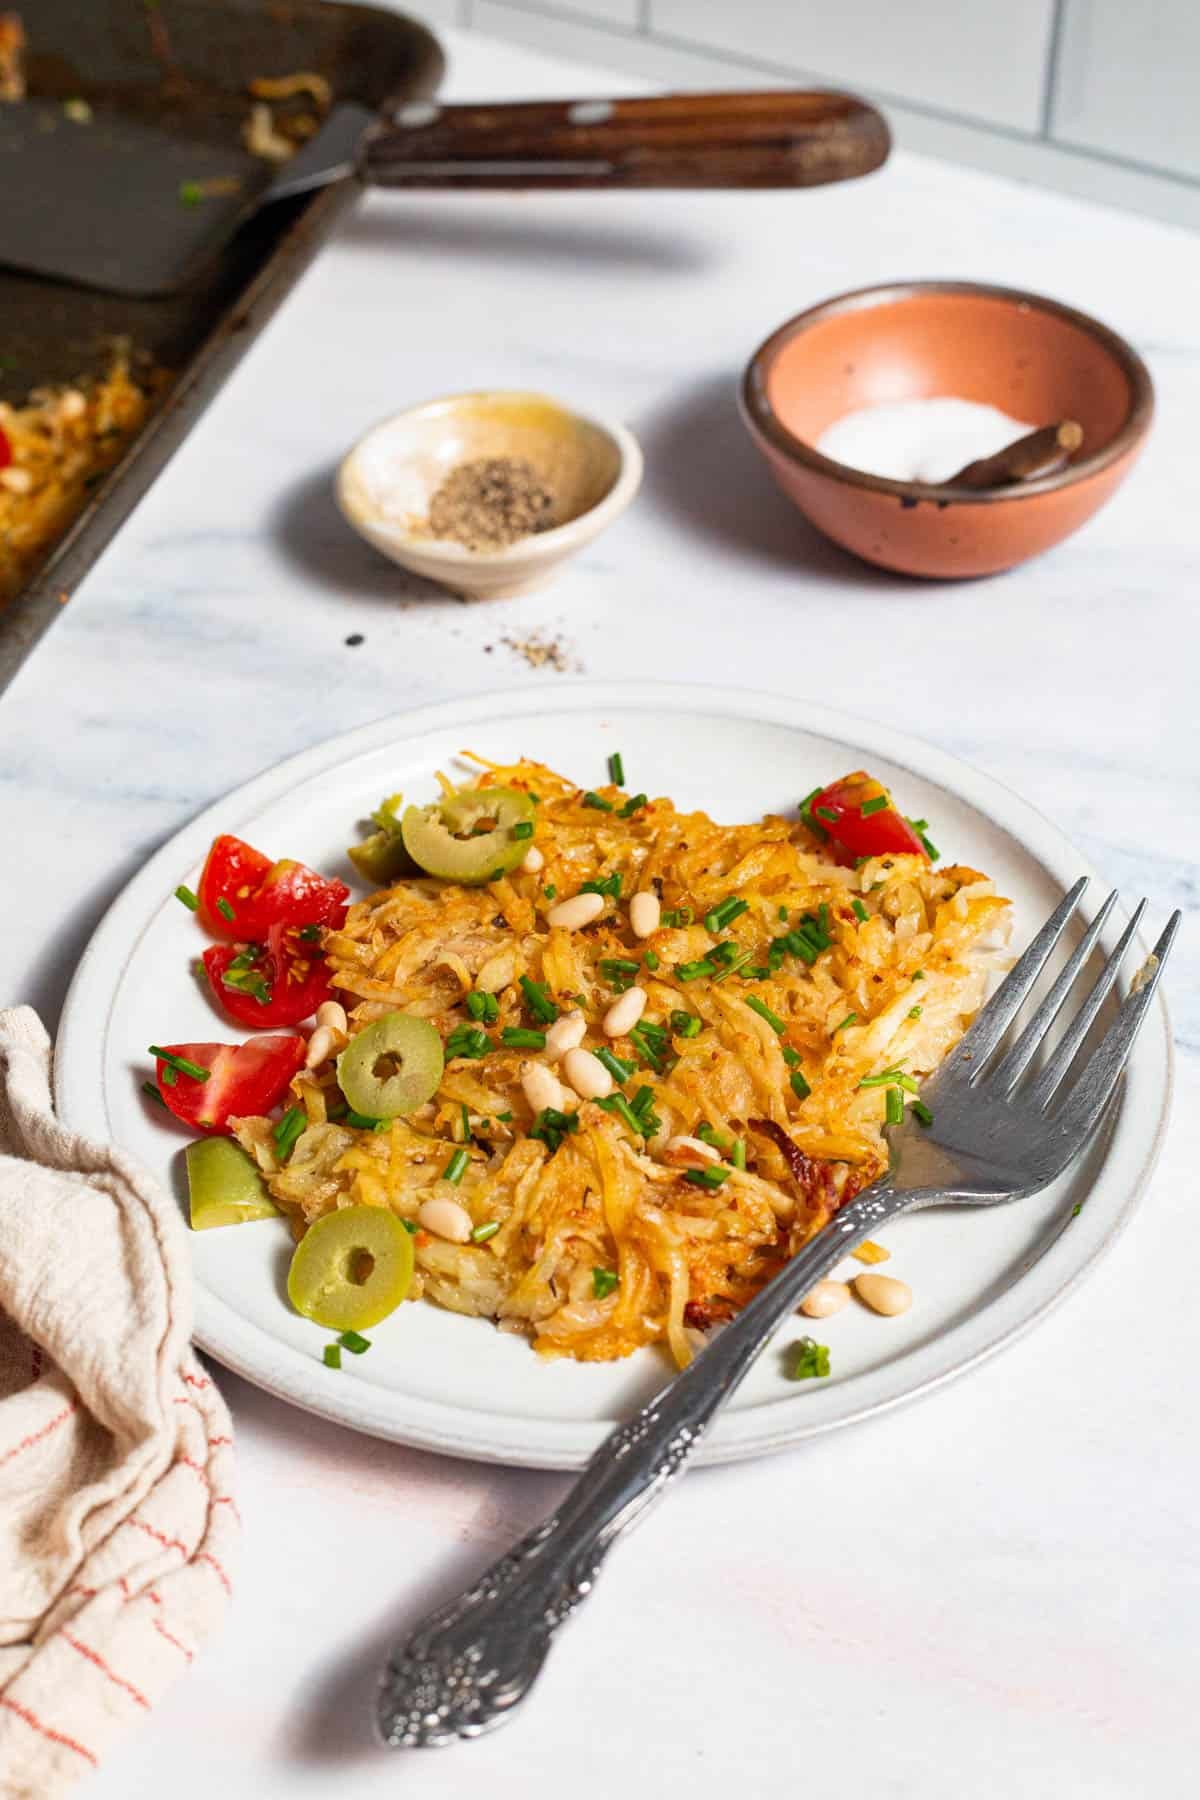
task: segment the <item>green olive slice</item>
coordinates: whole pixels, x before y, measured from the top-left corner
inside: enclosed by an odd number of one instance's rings
[[[527,793],[503,787],[462,790],[425,807],[408,807],[402,818],[402,838],[411,856],[427,874],[466,885],[481,885],[517,867],[529,848],[531,829],[535,815],[534,803]]]
[[[373,1326],[397,1308],[409,1292],[414,1266],[413,1237],[395,1215],[383,1208],[359,1205],[326,1214],[311,1225],[294,1252],[287,1279],[288,1295],[298,1312],[320,1325],[335,1330],[360,1330]]]
[[[190,1144],[184,1153],[188,1180],[190,1222],[193,1229],[200,1230],[278,1216],[278,1210],[268,1196],[263,1179],[251,1158],[233,1141],[224,1137],[209,1137]]]
[[[348,849],[347,854],[352,864],[363,877],[377,886],[389,886],[406,877],[423,873],[408,851],[399,830],[387,831],[381,829]]]
[[[349,1105],[356,1112],[378,1120],[408,1115],[435,1095],[444,1071],[444,1052],[439,1032],[428,1019],[393,1011],[376,1020],[359,1032],[337,1059],[337,1080]]]

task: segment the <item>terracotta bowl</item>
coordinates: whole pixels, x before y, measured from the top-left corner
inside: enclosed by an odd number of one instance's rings
[[[1154,410],[1150,373],[1132,347],[1100,322],[1055,301],[1021,291],[964,282],[932,281],[879,286],[839,295],[789,320],[760,346],[748,365],[741,394],[745,422],[780,486],[818,530],[871,563],[907,574],[940,578],[970,577],[1004,570],[1059,543],[1092,516],[1123,480],[1142,447]],[[829,425],[854,409],[887,402],[948,395],[986,403],[1039,425],[1074,418],[1084,427],[1084,446],[1066,470],[1031,482],[971,492],[874,476],[822,456],[813,446]]]

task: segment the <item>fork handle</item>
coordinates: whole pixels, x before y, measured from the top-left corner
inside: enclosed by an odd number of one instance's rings
[[[892,1189],[886,1176],[847,1204],[708,1345],[703,1352],[635,1415],[608,1434],[556,1511],[489,1569],[468,1591],[427,1617],[388,1659],[377,1704],[377,1720],[384,1742],[397,1747],[442,1744],[481,1733],[503,1722],[533,1686],[557,1629],[588,1594],[612,1545],[648,1512],[687,1465],[716,1412],[734,1392],[777,1325],[852,1248],[913,1204],[916,1195]]]
[[[874,106],[838,92],[784,91],[661,95],[603,100],[444,105],[431,101],[407,102],[367,130],[359,150],[358,173],[368,184],[385,187],[547,189],[604,188],[748,188],[810,186],[864,175],[884,163],[891,145],[887,125]]]

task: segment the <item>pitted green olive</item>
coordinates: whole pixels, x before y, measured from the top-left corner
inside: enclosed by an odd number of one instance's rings
[[[530,847],[536,807],[527,793],[505,787],[455,792],[426,807],[408,807],[402,818],[403,841],[410,855],[427,873],[446,880],[479,886],[517,867]]]

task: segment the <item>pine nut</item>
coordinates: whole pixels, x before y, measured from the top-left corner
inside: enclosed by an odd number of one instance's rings
[[[547,1108],[562,1111],[566,1109],[566,1097],[562,1085],[552,1071],[544,1063],[530,1062],[524,1069],[521,1076],[521,1084],[524,1095],[533,1112],[537,1114]]]
[[[315,1016],[317,1027],[327,1027],[344,1032],[348,1032],[348,1018],[344,1008],[335,1001],[326,1001],[318,1007]]]
[[[896,1316],[908,1310],[912,1303],[912,1292],[907,1284],[895,1278],[868,1272],[853,1279],[852,1285],[857,1297],[872,1310],[881,1315]]]
[[[799,1311],[810,1318],[825,1318],[841,1310],[850,1300],[850,1288],[846,1283],[834,1280],[823,1280],[818,1282],[801,1303]]]
[[[76,389],[67,389],[60,396],[58,406],[59,421],[68,422],[81,418],[87,410],[87,402],[84,395]]]
[[[305,1068],[309,1070],[315,1069],[328,1060],[335,1051],[340,1048],[339,1037],[344,1044],[345,1038],[328,1026],[318,1026],[309,1039],[305,1059]]]
[[[568,1081],[582,1099],[586,1100],[606,1098],[612,1093],[614,1086],[613,1077],[591,1051],[577,1047],[567,1051],[563,1059],[563,1071]]]
[[[9,491],[16,494],[28,494],[33,486],[33,477],[30,471],[17,465],[10,465],[0,470],[0,483]]]
[[[438,1197],[426,1200],[421,1205],[418,1212],[418,1223],[432,1234],[455,1243],[466,1243],[471,1239],[472,1223],[469,1213],[459,1204],[451,1199]]]
[[[605,908],[604,896],[590,892],[578,894],[560,903],[551,909],[547,916],[548,923],[552,927],[574,930],[591,923],[601,915]]]
[[[629,909],[630,924],[635,936],[640,939],[644,939],[652,935],[659,927],[661,916],[661,902],[654,892],[646,890],[634,894],[630,900]]]
[[[535,845],[531,845],[525,854],[520,866],[523,871],[530,873],[537,873],[543,869],[545,862],[544,853]]]
[[[645,1008],[647,995],[644,989],[636,985],[631,987],[615,1001],[605,1014],[602,1027],[605,1034],[614,1039],[624,1036],[637,1024]]]
[[[581,1044],[587,1029],[586,1018],[582,1011],[576,1010],[559,1017],[546,1031],[545,1056],[551,1061],[557,1061],[569,1051]]]
[[[704,1167],[719,1163],[722,1159],[718,1150],[702,1140],[688,1135],[678,1135],[670,1138],[664,1147],[662,1160],[675,1167],[688,1168]]]

